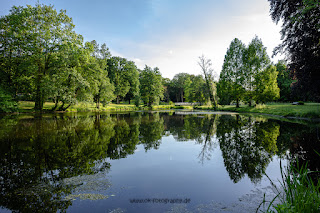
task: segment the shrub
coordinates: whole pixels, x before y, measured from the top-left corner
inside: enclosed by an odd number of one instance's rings
[[[0,87],[0,112],[13,112],[17,110],[17,103],[12,97],[10,94]]]

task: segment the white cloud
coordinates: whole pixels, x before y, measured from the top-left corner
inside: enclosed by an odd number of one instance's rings
[[[272,21],[269,15],[269,6],[267,2],[262,5],[260,1],[257,7],[252,6],[254,10],[243,13],[235,13],[231,16],[221,17],[220,21],[214,14],[207,16],[207,20],[203,22],[201,27],[195,26],[193,31],[189,29],[182,31],[172,33],[157,35],[153,36],[151,40],[147,40],[141,43],[126,42],[123,49],[126,53],[126,57],[132,60],[136,58],[140,60],[134,60],[139,67],[146,65],[153,67],[159,67],[163,77],[172,78],[175,74],[183,72],[194,74],[200,74],[200,69],[197,64],[199,56],[204,55],[212,60],[214,70],[219,73],[223,64],[224,56],[231,42],[234,38],[238,38],[247,45],[255,35],[262,39],[263,44],[267,47],[267,51],[270,57],[274,48],[280,43],[280,26],[275,25]]]

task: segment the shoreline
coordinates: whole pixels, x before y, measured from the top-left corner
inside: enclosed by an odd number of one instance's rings
[[[0,115],[35,114],[69,113],[88,112],[93,112],[97,113],[108,112],[124,112],[147,111],[179,110],[202,111],[223,113],[225,112],[247,114],[252,114],[272,117],[291,120],[303,120],[307,121],[320,122],[320,103],[307,103],[304,105],[297,106],[289,104],[278,103],[274,104],[263,105],[262,107],[254,107],[242,106],[238,108],[234,106],[229,105],[223,106],[219,106],[217,110],[215,110],[210,106],[186,106],[164,105],[160,105],[149,107],[142,106],[138,107],[133,105],[125,104],[111,104],[101,108],[97,109],[94,105],[86,104],[78,104],[71,107],[65,111],[51,111],[51,103],[46,103],[43,111],[37,111],[33,110],[33,102],[20,102],[18,107],[18,111],[14,112],[2,113]]]

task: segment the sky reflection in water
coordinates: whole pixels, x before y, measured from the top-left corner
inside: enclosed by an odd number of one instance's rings
[[[1,172],[0,176],[1,192],[0,197],[1,213],[8,210],[25,212],[36,211],[55,212],[59,211],[76,212],[166,212],[244,211],[254,211],[261,201],[265,191],[272,197],[272,192],[268,179],[263,175],[265,171],[274,180],[280,178],[279,165],[279,157],[285,158],[291,154],[304,153],[304,159],[310,159],[314,157],[311,151],[319,141],[315,127],[311,125],[296,124],[259,117],[236,115],[195,114],[187,115],[173,112],[157,113],[140,112],[140,113],[106,114],[94,114],[44,115],[40,117],[26,115],[14,117],[5,117],[0,120]],[[310,163],[310,167],[320,164]]]

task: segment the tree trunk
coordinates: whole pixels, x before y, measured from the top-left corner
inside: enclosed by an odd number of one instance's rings
[[[181,88],[180,94],[181,102],[184,102],[183,93],[183,89]]]
[[[65,103],[63,102],[62,106],[59,107],[59,111],[65,111],[71,106],[71,102],[67,107],[64,107]]]
[[[96,98],[96,108],[99,109],[100,107],[100,99],[98,95]]]
[[[236,101],[236,107],[239,108],[239,98],[237,98]]]
[[[117,104],[120,104],[120,99],[118,95],[116,100]]]
[[[215,99],[213,94],[213,90],[212,85],[211,87],[209,82],[207,82],[207,85],[209,92],[210,99],[211,103],[215,110],[216,110],[216,106],[217,107]]]
[[[55,111],[56,110],[58,106],[59,99],[57,96],[55,99],[55,106],[50,110]]]
[[[43,95],[41,89],[41,76],[39,72],[37,78],[36,83],[36,87],[35,104],[35,108],[33,108],[37,111],[42,111],[43,107],[43,103],[44,103],[43,99]]]
[[[64,101],[63,101],[61,106],[59,107],[58,111],[63,111],[64,103],[65,105]]]

